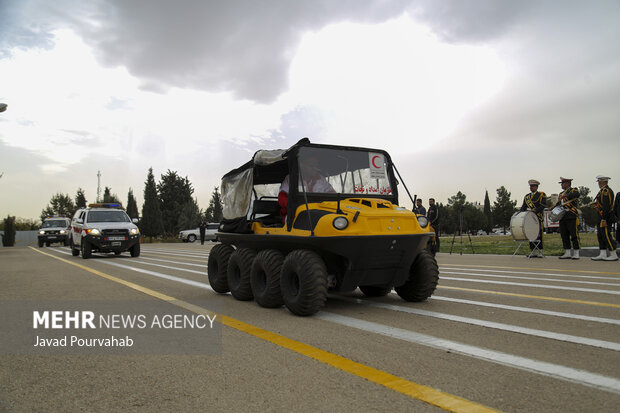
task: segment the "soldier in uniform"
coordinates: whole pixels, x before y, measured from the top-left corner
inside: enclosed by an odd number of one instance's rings
[[[559,199],[555,206],[561,205],[567,210],[560,220],[560,232],[565,253],[558,258],[562,259],[579,259],[579,241],[577,233],[578,227],[578,199],[580,195],[578,189],[571,187],[573,179],[560,177],[560,183],[563,190],[559,195]],[[571,242],[573,249],[573,253],[571,256]]]
[[[547,199],[545,192],[539,192],[538,189],[540,182],[531,178],[528,182],[530,189],[530,193],[526,194],[520,210],[521,212],[529,210],[535,212],[539,221],[539,233],[536,242],[530,242],[530,248],[532,252],[529,257],[535,257],[542,258],[543,238],[542,240],[543,228],[543,224],[544,208],[546,207]]]
[[[591,258],[593,260],[599,260],[614,261],[619,260],[616,251],[616,244],[612,235],[611,228],[615,220],[613,208],[614,193],[608,186],[609,177],[602,175],[596,177],[600,190],[595,199],[595,204],[594,208],[599,212],[600,220],[597,226],[597,234],[600,252],[599,256]]]
[[[434,198],[429,198],[429,207],[427,213],[427,217],[429,221],[430,225],[431,225],[435,232],[435,242],[433,246],[433,253],[439,252],[440,244],[440,233],[439,222],[440,224],[439,217],[439,211]]]

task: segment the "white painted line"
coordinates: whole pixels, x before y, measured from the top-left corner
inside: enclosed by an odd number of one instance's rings
[[[616,351],[620,351],[620,343],[612,342],[565,334],[501,323],[449,314],[417,309],[409,307],[371,301],[348,297],[334,296],[329,297],[358,304],[395,311],[441,319],[505,331],[572,343],[576,344],[585,345]]]
[[[575,291],[597,293],[617,295],[620,295],[620,291],[607,290],[597,289],[591,289],[572,287],[558,286],[543,284],[539,284],[521,283],[500,281],[490,280],[484,280],[463,278],[455,277],[445,277],[440,274],[440,280],[446,280],[461,281],[478,283],[493,284],[520,286],[532,287],[546,289],[553,289],[571,291]]]
[[[178,264],[182,265],[199,267],[204,268],[205,272],[207,268],[207,264],[202,264],[190,263],[179,261],[175,261],[163,259],[151,258],[139,256],[139,260],[148,260],[152,261],[165,262],[174,264]]]
[[[341,325],[410,342],[416,344],[432,347],[440,350],[453,352],[483,360],[508,366],[556,378],[615,393],[620,394],[620,380],[611,377],[550,363],[477,347],[406,330],[326,312],[319,312],[314,317]]]
[[[440,274],[450,274],[459,275],[474,276],[491,278],[514,279],[519,279],[537,281],[548,281],[555,282],[572,283],[581,284],[596,285],[617,287],[620,288],[620,283],[609,283],[590,281],[565,280],[545,278],[531,277],[514,276],[500,275],[490,274],[472,273],[454,272],[448,271],[444,271]]]
[[[580,278],[593,279],[616,280],[620,281],[620,277],[612,276],[613,275],[605,276],[598,276],[580,275],[566,274],[548,273],[530,272],[516,271],[496,270],[492,270],[476,268],[467,268],[449,267],[445,267],[439,266],[440,271],[447,270],[472,271],[488,272],[497,273],[519,274],[528,275],[542,275],[556,277],[565,277]]]
[[[537,360],[531,359],[460,343],[406,330],[330,313],[324,311],[318,313],[314,317],[342,325],[414,343],[460,354],[548,376],[615,393],[620,394],[620,380],[614,378]],[[211,290],[210,285],[165,274],[115,263],[107,260],[92,260],[98,262],[189,285]],[[58,251],[64,254],[71,254],[67,252]]]
[[[620,320],[582,315],[578,314],[560,312],[524,307],[500,304],[478,301],[454,298],[436,295],[432,295],[431,300],[436,300],[453,302],[473,305],[487,307],[525,312],[560,317],[579,320],[611,324],[620,325]]]

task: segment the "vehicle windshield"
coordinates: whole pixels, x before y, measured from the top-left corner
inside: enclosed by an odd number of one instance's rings
[[[42,227],[42,228],[61,227],[63,228],[68,226],[67,222],[64,220],[47,220],[43,222]]]
[[[299,192],[334,193],[357,195],[392,195],[393,191],[387,172],[387,161],[382,153],[351,149],[347,150],[324,148],[304,147],[299,150],[299,169],[300,173],[299,186]]]
[[[87,222],[130,222],[129,218],[124,211],[116,210],[112,210],[108,211],[89,211],[87,218]]]

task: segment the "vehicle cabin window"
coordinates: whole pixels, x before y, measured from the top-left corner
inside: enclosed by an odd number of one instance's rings
[[[65,220],[47,220],[43,222],[42,227],[42,228],[61,227],[66,227],[67,225]]]
[[[299,169],[305,183],[312,180],[324,179],[330,185],[309,185],[314,188],[323,188],[323,190],[313,190],[308,192],[332,192],[331,188],[340,194],[355,195],[369,194],[376,195],[389,195],[393,193],[387,171],[387,162],[383,154],[360,150],[346,150],[323,148],[304,147],[299,150]],[[299,191],[302,192],[301,180],[300,176]]]
[[[110,210],[112,211],[90,211],[87,217],[87,222],[130,222],[128,216],[122,211],[116,211]]]

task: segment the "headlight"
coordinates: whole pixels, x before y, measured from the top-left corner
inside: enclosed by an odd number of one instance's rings
[[[426,228],[428,226],[429,222],[427,218],[423,216],[418,216],[417,219],[419,224],[422,228]]]
[[[346,218],[342,216],[338,216],[340,217],[336,217],[333,221],[333,225],[336,229],[341,230],[343,230],[347,228],[349,223],[347,218]]]
[[[60,230],[60,234],[64,234],[67,232],[64,230]]]
[[[100,230],[95,228],[96,229],[92,229],[86,230],[88,234],[93,235],[101,235],[101,234]]]
[[[139,229],[137,228],[133,228],[135,229],[130,229],[129,233],[131,234],[129,235],[135,235],[139,234]]]
[[[42,230],[37,233],[40,235],[44,235],[45,233],[46,232]]]

